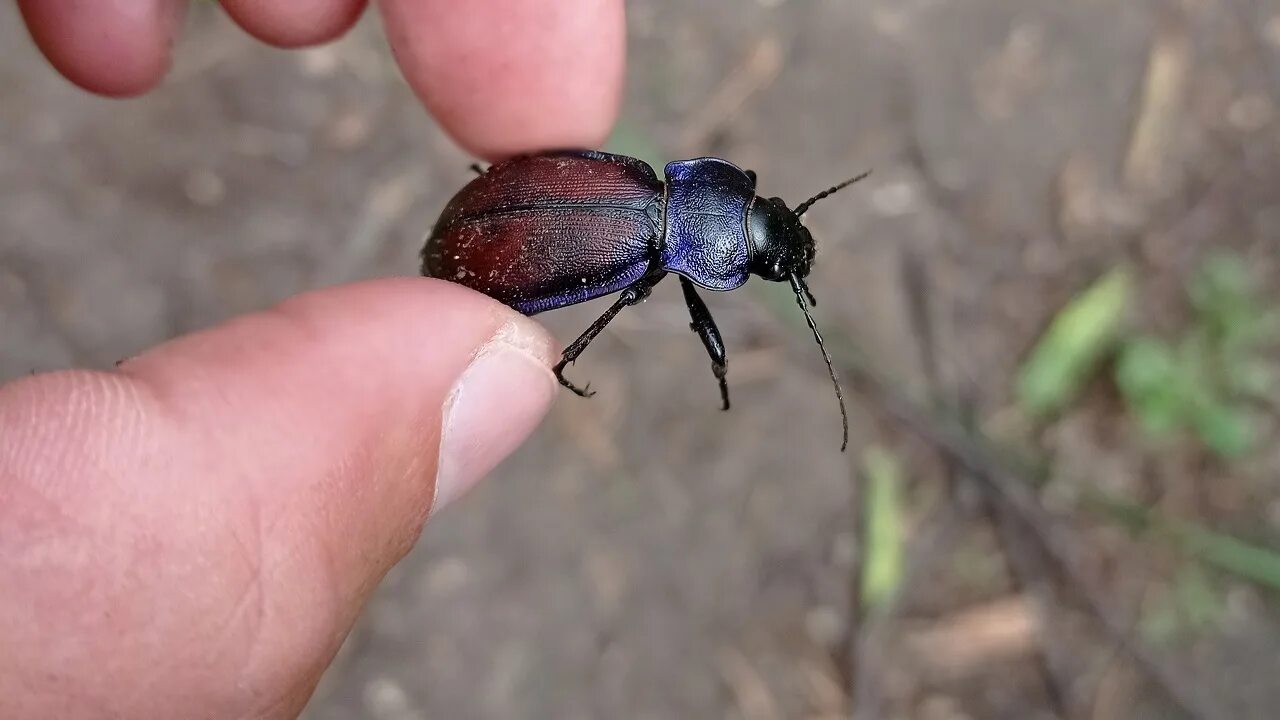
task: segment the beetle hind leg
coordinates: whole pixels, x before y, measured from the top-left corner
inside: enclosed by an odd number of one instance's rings
[[[727,411],[730,407],[727,379],[727,361],[724,343],[712,316],[691,281],[681,275],[680,281],[691,320],[690,328],[699,336],[711,360],[713,373],[718,382],[722,403],[722,410]]]
[[[590,389],[589,383],[580,388],[563,375],[566,365],[573,364],[586,348],[624,308],[644,301],[649,295],[652,288],[665,274],[661,274],[647,277],[623,290],[616,301],[571,344],[565,349],[560,360],[552,369],[559,383],[580,397],[590,397],[595,394]]]

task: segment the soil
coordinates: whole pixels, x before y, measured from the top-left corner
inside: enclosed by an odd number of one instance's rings
[[[873,175],[805,216],[820,244],[812,284],[823,330],[888,375],[892,391],[964,409],[974,426],[1047,470],[1025,487],[1051,515],[1073,571],[1038,551],[1039,535],[935,449],[885,413],[873,393],[852,393],[850,454],[840,455],[834,400],[817,350],[755,290],[707,298],[728,344],[734,411],[720,414],[715,384],[674,285],[618,319],[574,368],[600,392],[590,403],[565,396],[536,436],[474,493],[436,520],[376,594],[305,714],[310,720],[446,718],[1129,718],[1178,716],[1154,669],[1205,718],[1272,718],[1280,704],[1280,630],[1273,595],[1234,576],[1208,571],[1215,620],[1158,642],[1137,631],[1187,563],[1167,546],[1129,535],[1077,499],[1097,489],[1264,544],[1280,532],[1280,455],[1268,441],[1245,462],[1222,464],[1188,443],[1169,453],[1146,445],[1114,391],[1098,382],[1068,415],[1043,426],[1027,422],[1013,407],[1012,378],[1054,312],[1105,269],[1126,261],[1141,277],[1139,323],[1155,332],[1185,323],[1181,288],[1209,250],[1230,248],[1246,256],[1275,299],[1280,253],[1280,4],[1277,0],[1132,1],[937,0],[657,0],[630,3],[630,65],[624,117],[611,147],[655,161],[715,153],[758,171],[763,193],[798,200],[867,168]],[[414,271],[421,239],[447,199],[469,176],[468,159],[431,123],[398,75],[372,15],[336,45],[293,53],[260,47],[203,2],[194,9],[174,73],[157,93],[127,103],[97,99],[70,87],[43,64],[9,4],[0,13],[0,380],[71,365],[105,367],[140,348],[320,285]],[[864,616],[854,598],[860,553],[859,457],[873,443],[892,449],[905,467],[909,580],[884,615]],[[541,317],[566,342],[603,310],[598,301]],[[1119,650],[1118,634],[1138,635],[1145,661]],[[1122,634],[1100,622],[1096,604],[1121,622]]]

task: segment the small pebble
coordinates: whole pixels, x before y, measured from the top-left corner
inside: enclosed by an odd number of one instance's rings
[[[1268,99],[1261,95],[1247,95],[1237,99],[1228,106],[1227,117],[1228,121],[1235,129],[1243,131],[1255,131],[1263,128],[1271,121],[1274,114],[1274,109]]]
[[[812,608],[806,614],[804,621],[806,635],[816,644],[824,648],[834,648],[840,645],[843,641],[846,628],[846,624],[841,614],[832,607],[823,605]]]
[[[894,217],[906,215],[912,212],[918,204],[918,192],[913,184],[903,181],[896,181],[884,185],[875,189],[870,196],[872,207],[882,216]]]
[[[197,168],[188,173],[183,184],[184,191],[189,200],[194,204],[206,207],[216,206],[225,198],[225,184],[219,175],[206,168]]]
[[[384,677],[373,679],[364,686],[363,701],[370,717],[380,720],[415,720],[422,716],[413,709],[411,700],[405,690],[393,680]]]

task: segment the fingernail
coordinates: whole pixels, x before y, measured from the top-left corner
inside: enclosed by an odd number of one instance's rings
[[[526,321],[515,321],[502,328],[477,355],[455,383],[445,404],[436,489],[431,513],[459,498],[523,442],[547,412],[555,395],[556,384],[545,357],[545,341],[540,332],[526,325]]]

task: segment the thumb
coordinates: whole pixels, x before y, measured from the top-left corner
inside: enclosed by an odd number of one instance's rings
[[[276,307],[160,346],[126,362],[115,372],[74,371],[39,375],[0,387],[0,588],[0,717],[288,717],[300,710],[373,587],[414,542],[429,512],[459,495],[518,445],[545,413],[555,394],[549,339],[536,324],[489,299],[453,284],[425,279],[378,280],[304,295]]]

